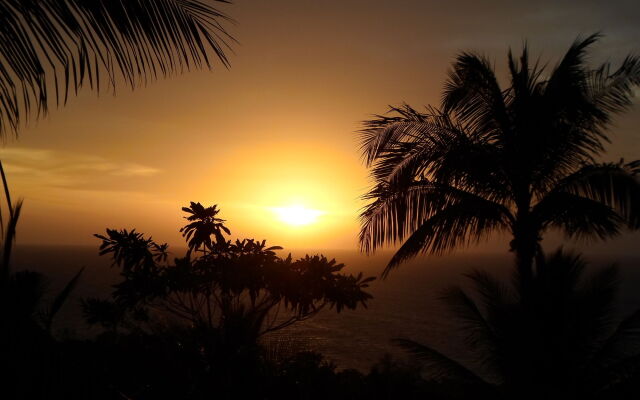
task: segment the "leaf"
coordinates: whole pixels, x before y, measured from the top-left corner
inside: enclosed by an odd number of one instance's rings
[[[69,296],[73,291],[77,285],[80,277],[86,267],[82,267],[76,274],[65,286],[58,294],[54,299],[47,313],[46,312],[45,328],[50,332],[55,315],[58,313],[67,300]]]

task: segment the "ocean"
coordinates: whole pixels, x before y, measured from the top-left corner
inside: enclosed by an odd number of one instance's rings
[[[276,346],[280,343],[318,351],[340,368],[355,368],[365,372],[386,354],[401,359],[406,355],[391,343],[391,339],[401,337],[428,344],[461,361],[470,361],[466,353],[461,331],[439,298],[443,290],[455,284],[465,284],[464,274],[474,269],[482,269],[505,278],[512,265],[512,254],[488,254],[464,252],[459,254],[440,257],[421,257],[407,263],[391,273],[387,279],[374,281],[369,290],[373,297],[367,309],[347,310],[338,314],[333,310],[324,310],[313,318],[290,327],[270,339]],[[88,327],[81,318],[79,299],[86,297],[106,297],[111,291],[110,285],[118,280],[118,270],[110,267],[110,259],[98,256],[97,247],[69,246],[17,246],[14,255],[14,268],[41,271],[49,280],[49,294],[53,295],[82,267],[86,268],[77,288],[56,319],[54,330],[57,334],[84,337],[94,335],[97,331]],[[621,269],[621,288],[618,301],[621,316],[640,307],[640,257],[587,256],[592,268],[617,262]],[[384,253],[370,258],[355,251],[328,250],[324,251],[293,251],[293,257],[321,253],[346,265],[344,272],[354,273],[363,272],[365,276],[379,276],[392,253]]]

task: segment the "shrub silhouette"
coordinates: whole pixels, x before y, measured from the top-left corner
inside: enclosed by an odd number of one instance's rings
[[[255,344],[261,336],[309,318],[326,308],[338,311],[364,306],[371,297],[365,290],[373,279],[340,273],[345,266],[321,255],[307,256],[294,260],[289,256],[282,259],[274,251],[282,249],[276,246],[268,247],[265,242],[248,239],[229,241],[222,236],[231,232],[215,216],[218,212],[216,206],[205,208],[198,203],[191,203],[191,207],[182,209],[190,214],[188,218],[189,224],[181,229],[189,245],[187,256],[167,263],[167,245],[158,243],[136,231],[107,229],[106,235],[95,235],[102,240],[99,254],[112,256],[114,266],[120,267],[122,281],[116,284],[110,300],[86,299],[83,304],[87,322],[114,329],[138,321],[138,328],[145,324],[150,316],[179,322],[207,333],[217,339],[216,348],[237,348]]]

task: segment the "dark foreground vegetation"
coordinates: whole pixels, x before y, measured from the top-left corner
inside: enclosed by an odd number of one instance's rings
[[[169,262],[168,248],[133,230],[107,230],[106,235],[96,235],[102,242],[99,254],[112,257],[113,266],[120,269],[121,281],[115,285],[110,299],[87,298],[81,302],[87,324],[101,326],[104,332],[92,340],[56,340],[51,332],[51,322],[80,278],[81,270],[49,305],[42,304],[45,279],[40,273],[10,270],[10,250],[22,204],[10,207],[5,242],[2,289],[2,355],[12,374],[4,387],[10,398],[209,398],[214,397],[293,398],[328,395],[342,385],[340,375],[317,354],[269,349],[262,337],[309,318],[326,308],[338,312],[366,305],[371,296],[365,290],[373,279],[340,273],[344,265],[320,255],[293,260],[290,256],[281,259],[275,252],[280,247],[267,247],[265,243],[248,239],[232,242],[224,237],[231,232],[217,216],[219,209],[193,203],[186,208],[188,224],[181,229],[188,245],[187,255]]]
[[[81,270],[49,304],[43,301],[45,277],[35,272],[11,270],[9,264],[3,264],[1,311],[2,362],[8,372],[2,395],[14,399],[203,399],[208,398],[303,399],[464,399],[472,393],[478,398],[625,399],[640,391],[640,310],[619,322],[614,319],[617,268],[607,267],[586,276],[587,263],[579,257],[561,251],[537,258],[537,273],[523,302],[522,286],[502,282],[479,270],[469,275],[470,286],[450,288],[443,297],[461,328],[451,339],[467,345],[473,365],[466,366],[431,347],[402,338],[394,341],[415,356],[413,363],[384,357],[367,372],[340,369],[315,352],[271,338],[268,334],[313,316],[323,309],[339,311],[366,305],[372,297],[365,291],[372,278],[341,274],[343,266],[322,256],[307,256],[297,260],[276,255],[277,248],[252,240],[228,241],[225,236],[229,231],[215,208],[193,203],[186,209],[188,223],[182,230],[189,247],[185,256],[169,261],[168,248],[135,231],[108,229],[105,235],[96,235],[101,241],[100,254],[111,258],[121,277],[108,299],[89,298],[81,300],[86,323],[100,326],[102,333],[88,340],[53,336],[51,322],[81,277]],[[10,243],[21,207],[19,203],[12,211],[5,232],[5,244]]]
[[[590,49],[600,36],[596,34],[575,42],[553,68],[531,60],[526,46],[518,57],[508,52],[507,86],[501,84],[491,61],[482,55],[464,52],[457,57],[446,81],[441,104],[419,111],[407,105],[391,108],[390,113],[365,122],[361,134],[363,157],[370,168],[374,187],[363,196],[371,201],[361,214],[360,246],[368,253],[388,244],[401,244],[384,271],[383,277],[417,254],[440,255],[481,241],[496,233],[510,234],[509,248],[515,259],[512,283],[498,282],[482,271],[471,275],[473,294],[458,288],[447,293],[445,298],[462,324],[459,331],[467,337],[470,354],[489,376],[483,376],[426,345],[407,340],[396,340],[424,362],[426,376],[462,382],[476,396],[519,398],[624,398],[638,392],[640,316],[633,314],[616,326],[614,322],[614,295],[617,284],[614,267],[585,278],[585,263],[581,258],[561,252],[548,256],[542,248],[543,235],[552,228],[571,238],[601,240],[619,235],[624,229],[640,230],[640,161],[602,162],[613,117],[631,108],[635,88],[640,84],[640,58],[630,55],[615,69],[609,62],[593,68],[588,63]]]

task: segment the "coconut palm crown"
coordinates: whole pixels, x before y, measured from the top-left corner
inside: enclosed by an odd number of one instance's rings
[[[631,107],[634,87],[640,84],[640,59],[629,55],[616,70],[606,63],[592,70],[586,63],[588,49],[600,36],[592,35],[573,44],[558,64],[551,71],[530,62],[526,45],[518,60],[509,51],[508,60],[510,82],[507,88],[501,87],[492,66],[486,58],[475,54],[463,53],[457,57],[447,78],[440,108],[428,107],[425,112],[419,112],[407,105],[391,108],[391,114],[366,121],[360,133],[363,155],[375,185],[364,197],[370,201],[361,214],[360,244],[363,251],[369,253],[386,244],[402,243],[382,275],[418,253],[440,254],[486,239],[491,233],[504,232],[512,235],[511,248],[515,255],[522,282],[530,281],[533,272],[533,259],[541,252],[540,243],[543,233],[551,228],[558,228],[571,237],[604,239],[615,235],[625,228],[640,229],[640,165],[639,161],[604,163],[599,161],[608,141],[607,132],[613,116]]]

